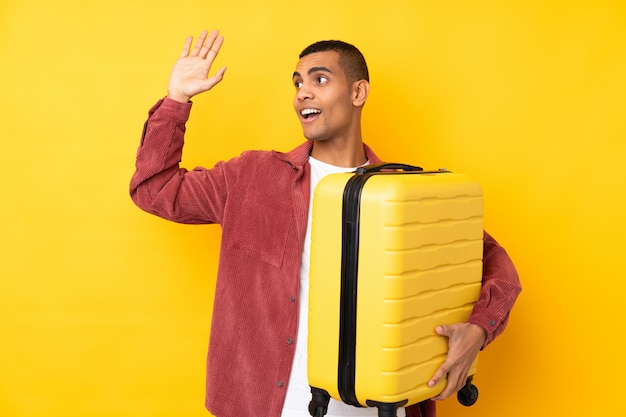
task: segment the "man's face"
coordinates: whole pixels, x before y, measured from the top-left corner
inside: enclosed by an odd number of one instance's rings
[[[293,76],[293,81],[296,88],[296,93],[294,99],[294,108],[303,128],[303,135],[310,140],[325,140],[348,136],[351,129],[356,109],[353,105],[351,87],[348,82],[344,71],[339,64],[339,53],[334,51],[324,51],[310,54],[300,59]]]

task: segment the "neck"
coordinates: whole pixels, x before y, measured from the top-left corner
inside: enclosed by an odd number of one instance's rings
[[[367,160],[362,140],[356,140],[347,142],[327,141],[317,141],[313,142],[313,147],[311,152],[311,156],[316,159],[325,163],[340,167],[356,167],[365,164]]]

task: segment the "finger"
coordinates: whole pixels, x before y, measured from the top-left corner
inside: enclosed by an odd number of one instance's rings
[[[203,30],[199,36],[193,49],[191,52],[190,56],[198,56],[205,42],[208,32],[207,30]]]
[[[468,377],[469,371],[469,367],[457,366],[453,368],[451,367],[447,375],[447,379],[446,386],[442,392],[434,399],[438,400],[442,400],[459,391],[466,383]]]
[[[206,89],[208,90],[212,88],[217,84],[222,81],[225,71],[226,71],[226,67],[222,67],[215,75],[207,79],[206,84]]]
[[[212,63],[215,59],[224,41],[224,38],[220,36],[216,40],[211,49],[207,55],[207,60],[211,61]]]
[[[212,50],[216,41],[218,38],[219,30],[212,30],[209,36],[204,43],[200,52],[199,55],[202,58],[206,58],[210,50]],[[223,38],[220,44],[220,46],[222,41],[223,43]],[[219,46],[218,49],[219,51]]]
[[[439,395],[436,399],[439,400],[443,400],[449,397],[459,391],[465,385],[466,381],[466,377],[461,377],[460,375],[452,376],[449,373],[448,377],[447,384],[443,391]]]
[[[190,49],[193,37],[192,36],[188,36],[190,37],[187,37],[180,55],[181,58],[188,56]]]
[[[434,387],[448,372],[448,367],[447,362],[444,362],[436,371],[428,383],[428,387]]]

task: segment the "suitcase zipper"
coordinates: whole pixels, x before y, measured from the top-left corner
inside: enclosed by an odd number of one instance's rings
[[[340,322],[338,370],[338,390],[343,402],[355,406],[362,407],[357,398],[355,390],[356,333],[357,296],[358,280],[360,201],[361,192],[366,181],[371,177],[371,173],[362,174],[358,173],[348,180],[344,189],[342,215],[343,220],[342,243],[342,263],[341,267]]]
[[[337,387],[341,398],[344,403],[359,407],[365,407],[358,400],[355,387],[356,343],[357,301],[359,250],[360,209],[361,195],[364,185],[371,176],[377,174],[394,174],[398,171],[385,171],[386,169],[393,170],[399,169],[416,173],[425,173],[421,167],[402,164],[388,163],[382,163],[375,165],[359,168],[352,177],[348,180],[344,189],[342,211],[342,260],[341,271],[339,349],[338,368],[338,383]]]

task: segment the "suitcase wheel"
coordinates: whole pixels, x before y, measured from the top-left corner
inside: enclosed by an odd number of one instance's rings
[[[457,392],[457,398],[460,404],[467,406],[471,406],[477,402],[478,396],[478,390],[476,386],[472,384],[472,375],[467,380],[466,385]]]
[[[327,411],[324,407],[317,407],[317,408],[313,417],[323,417],[326,415]]]
[[[323,417],[327,414],[328,406],[330,400],[330,396],[327,391],[317,388],[311,387],[312,398],[310,402],[308,407],[309,413],[312,417]]]

